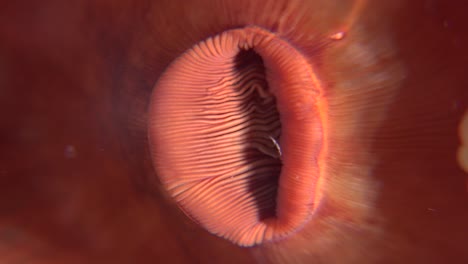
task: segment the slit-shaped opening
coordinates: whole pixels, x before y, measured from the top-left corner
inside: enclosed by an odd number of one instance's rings
[[[245,28],[227,31],[201,42],[175,60],[157,82],[151,100],[149,124],[149,138],[154,167],[162,183],[185,213],[209,231],[244,247],[284,238],[297,231],[307,222],[316,206],[317,184],[323,169],[322,163],[324,152],[324,105],[321,98],[321,88],[311,66],[294,47],[272,33],[256,27]]]

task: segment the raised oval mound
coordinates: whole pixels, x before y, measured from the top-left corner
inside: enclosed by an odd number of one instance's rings
[[[322,161],[326,146],[324,136],[326,106],[324,102],[322,88],[312,66],[292,45],[272,33],[258,27],[250,26],[240,29],[229,30],[199,43],[184,53],[171,64],[155,85],[150,104],[149,129],[150,148],[156,173],[167,190],[186,214],[210,232],[242,246],[249,246],[284,238],[300,229],[309,218],[317,204],[318,182],[323,171]]]

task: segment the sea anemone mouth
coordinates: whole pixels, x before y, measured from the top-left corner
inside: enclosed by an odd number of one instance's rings
[[[244,28],[228,30],[197,44],[172,62],[156,83],[151,98],[149,113],[149,140],[153,166],[162,184],[184,212],[208,231],[242,246],[250,246],[281,239],[301,229],[310,218],[318,202],[318,183],[323,170],[325,110],[322,88],[312,66],[302,54],[287,41],[273,33],[255,26],[249,26]]]

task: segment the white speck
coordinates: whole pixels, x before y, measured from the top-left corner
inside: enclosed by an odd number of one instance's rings
[[[281,148],[279,144],[273,137],[269,136],[270,140],[272,141],[276,148],[278,152],[280,157],[282,156],[282,153]]]
[[[339,31],[341,32],[338,32],[330,36],[330,39],[335,40],[340,40],[344,38],[345,34],[343,31]]]
[[[436,212],[437,210],[433,208],[427,208],[427,210],[432,212]]]

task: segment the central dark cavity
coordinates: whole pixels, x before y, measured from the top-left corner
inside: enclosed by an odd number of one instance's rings
[[[247,124],[244,124],[246,144],[244,150],[246,163],[249,167],[247,180],[248,191],[257,207],[257,212],[259,221],[276,217],[276,210],[278,183],[282,165],[281,158],[281,148],[279,144],[279,140],[281,135],[281,125],[275,97],[269,92],[268,81],[266,80],[265,67],[261,56],[252,49],[240,51],[235,58],[235,69],[237,81],[235,85],[240,98],[242,98],[242,111],[239,115],[248,115]]]

